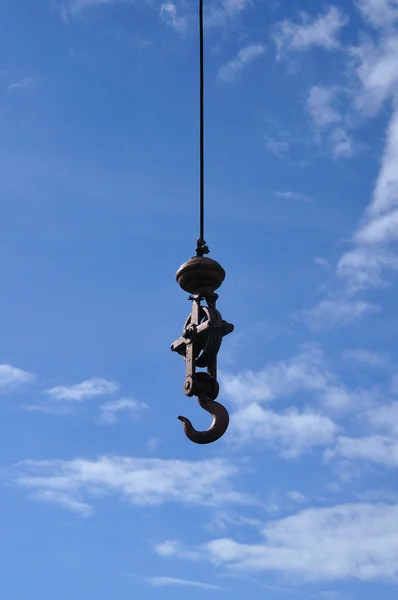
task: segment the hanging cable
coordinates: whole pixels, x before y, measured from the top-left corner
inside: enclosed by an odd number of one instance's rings
[[[199,88],[200,100],[200,179],[200,208],[199,213],[200,217],[199,236],[197,240],[197,246],[196,250],[197,256],[202,256],[205,254],[210,253],[204,238],[204,216],[205,211],[204,200],[204,29],[203,6],[203,0],[199,0],[199,43],[200,71],[200,84]]]
[[[219,385],[217,379],[217,357],[223,338],[234,330],[234,325],[224,320],[216,306],[218,296],[216,292],[225,279],[225,271],[217,261],[204,256],[209,250],[204,239],[204,220],[205,215],[204,196],[204,37],[203,8],[204,0],[199,0],[199,34],[200,78],[199,82],[200,104],[200,150],[199,173],[200,182],[199,223],[199,236],[196,249],[197,256],[191,258],[181,265],[176,274],[176,279],[181,288],[190,294],[189,299],[192,303],[192,311],[185,323],[181,336],[171,346],[171,350],[184,358],[186,373],[183,389],[185,395],[189,397],[196,396],[200,407],[213,416],[212,423],[206,431],[196,430],[189,419],[183,416],[177,417],[183,424],[185,435],[193,442],[199,444],[207,444],[217,441],[226,431],[229,424],[229,414],[225,407],[216,400],[219,393]]]

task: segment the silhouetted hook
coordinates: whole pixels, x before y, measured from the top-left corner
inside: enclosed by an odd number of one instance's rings
[[[200,395],[197,399],[201,407],[213,416],[212,424],[206,431],[199,431],[194,428],[190,420],[186,417],[180,416],[177,418],[182,422],[185,435],[193,442],[199,444],[206,444],[211,443],[219,439],[227,430],[229,423],[229,414],[226,408],[221,404],[210,399],[206,396],[200,397]]]

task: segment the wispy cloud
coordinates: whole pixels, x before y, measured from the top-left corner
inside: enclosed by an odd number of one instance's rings
[[[210,5],[205,17],[205,25],[212,27],[225,27],[236,21],[252,4],[252,0],[215,0]]]
[[[214,27],[225,27],[235,22],[243,12],[249,8],[252,4],[252,0],[214,0],[207,8],[205,15],[205,22],[207,26]],[[63,19],[68,20],[79,15],[87,10],[106,5],[128,3],[134,4],[136,0],[51,0]],[[174,2],[162,2],[160,10],[160,17],[169,25],[180,32],[185,32],[188,26],[188,16],[179,14],[182,5],[184,9],[189,10],[189,6]],[[159,5],[155,6],[156,10]]]
[[[340,92],[339,88],[333,87],[326,88],[318,86],[314,86],[310,89],[307,101],[307,109],[315,127],[316,132],[319,137],[326,136],[328,144],[331,148],[334,158],[350,158],[354,152],[353,142],[346,131],[343,125],[343,118],[341,113],[337,106],[337,97]]]
[[[168,25],[177,31],[183,33],[187,30],[188,24],[187,17],[179,15],[177,7],[174,3],[170,2],[166,2],[161,5],[160,12],[160,18]]]
[[[343,120],[340,112],[335,105],[338,89],[332,87],[328,88],[317,86],[313,86],[310,90],[307,101],[307,108],[316,126],[320,129],[324,129],[341,122]]]
[[[286,158],[287,155],[291,147],[291,143],[286,135],[281,135],[277,137],[272,137],[265,135],[265,146],[268,151],[273,154],[279,158]]]
[[[297,491],[289,491],[287,495],[289,499],[295,503],[300,504],[302,504],[308,502],[308,500],[307,496]]]
[[[308,203],[312,202],[312,199],[308,196],[304,194],[287,190],[289,191],[278,191],[275,193],[276,197],[284,199],[291,200],[297,202]]]
[[[218,75],[218,78],[224,81],[230,82],[234,81],[239,73],[243,71],[251,62],[265,53],[265,47],[261,44],[250,44],[240,50],[235,58],[220,68]]]
[[[175,556],[179,553],[180,549],[180,542],[177,540],[164,540],[166,541],[156,544],[154,549],[156,553],[160,556],[165,557],[170,557]]]
[[[375,248],[371,247],[358,246],[342,255],[337,266],[337,275],[345,280],[350,293],[354,293],[368,288],[379,287],[383,287],[387,285],[384,276],[385,272],[393,273],[394,271],[398,271],[398,255],[393,251],[384,247]]]
[[[225,590],[225,588],[217,585],[211,584],[195,581],[176,578],[170,577],[152,577],[146,580],[148,583],[155,587],[178,586],[188,587],[192,587],[204,590],[216,590],[220,591]]]
[[[269,364],[263,369],[257,372],[247,371],[234,375],[222,372],[220,378],[225,392],[232,401],[239,405],[251,403],[269,402],[278,398],[291,396],[301,390],[321,391],[325,389],[333,377],[328,371],[324,363],[324,355],[320,348],[311,346],[304,349],[297,355],[287,360]]]
[[[9,92],[15,90],[21,90],[32,86],[34,81],[32,77],[28,77],[16,81],[12,83],[7,87],[7,91]]]
[[[332,6],[326,12],[315,17],[311,17],[308,13],[301,13],[299,24],[289,20],[285,20],[277,24],[273,37],[277,47],[277,55],[279,59],[285,54],[290,51],[301,52],[305,51],[312,47],[319,47],[330,51],[340,48],[339,34],[341,29],[348,23],[348,19],[336,7]]]
[[[359,0],[356,4],[363,17],[379,31],[377,36],[362,36],[359,43],[347,47],[346,73],[348,74],[345,85],[314,86],[310,89],[307,104],[307,109],[313,121],[317,133],[316,140],[325,142],[335,160],[350,158],[356,153],[357,147],[350,134],[350,129],[358,119],[358,115],[367,116],[376,114],[398,92],[398,73],[396,67],[398,60],[398,46],[396,27],[398,11],[395,0]],[[323,14],[313,17],[306,13],[301,14],[299,22],[286,20],[278,23],[274,36],[278,49],[278,57],[284,56],[290,51],[302,52],[316,46],[332,50],[342,48],[339,39],[340,30],[348,23],[348,19],[337,8],[332,6]],[[364,218],[356,235],[356,243],[360,245],[379,244],[398,239],[397,232],[398,215],[391,210],[389,214],[379,214],[372,219]],[[380,177],[374,197],[386,195],[383,186],[387,180],[392,195],[394,183],[393,166],[396,162],[396,145],[394,141],[395,123],[392,119],[388,135],[390,142],[385,154],[386,164],[384,170],[385,178]],[[344,112],[340,109],[344,98]],[[390,161],[391,168],[387,169]]]
[[[314,259],[314,263],[323,268],[327,270],[331,269],[329,268],[331,267],[329,262],[325,259],[321,257],[315,257]]]
[[[161,439],[154,437],[150,437],[152,438],[149,438],[146,444],[146,452],[150,454],[153,454],[157,449],[161,443]]]
[[[336,446],[332,449],[329,449],[326,454],[326,458],[342,458],[352,461],[364,461],[392,468],[398,467],[398,439],[394,437],[383,435],[371,435],[363,437],[348,437],[342,436],[338,438]]]
[[[309,581],[345,580],[349,578],[365,581],[395,581],[398,576],[398,567],[396,559],[396,545],[390,541],[398,537],[398,504],[381,504],[357,503],[318,508],[310,508],[285,518],[268,522],[261,531],[261,540],[256,543],[242,543],[229,538],[215,539],[197,549],[202,560],[222,564],[235,571],[246,572],[273,572],[297,577]]]
[[[358,320],[366,315],[378,312],[379,308],[375,305],[366,301],[353,299],[344,296],[339,299],[324,299],[314,306],[301,312],[300,317],[312,331],[325,331],[337,326],[346,326]]]
[[[64,386],[58,386],[48,389],[47,393],[50,398],[54,400],[74,402],[82,402],[85,400],[116,393],[120,387],[118,383],[99,378],[93,378],[74,385]]]
[[[396,166],[398,159],[398,110],[394,110],[388,128],[384,152],[371,203],[368,207],[353,238],[353,248],[342,255],[337,266],[337,275],[345,281],[349,293],[356,293],[367,288],[386,286],[385,274],[392,274],[398,272],[398,254],[392,244],[398,240],[398,178]]]
[[[377,367],[387,367],[391,365],[391,362],[388,356],[368,350],[362,349],[358,349],[354,350],[345,350],[343,353],[343,359],[354,362],[368,366]]]
[[[396,437],[398,443],[398,402],[396,401],[389,404],[385,404],[372,410],[367,413],[367,417],[372,426],[380,430],[380,429]]]
[[[15,466],[14,483],[30,491],[35,499],[55,503],[74,512],[88,512],[92,510],[89,499],[93,499],[100,494],[116,494],[126,499],[132,504],[140,506],[150,506],[173,502],[188,505],[204,505],[208,506],[251,503],[251,498],[233,488],[232,481],[237,472],[237,468],[229,462],[221,459],[211,459],[194,462],[177,460],[145,459],[111,456],[104,456],[97,460],[77,459],[69,461],[58,460],[36,461],[26,461]]]
[[[355,108],[365,114],[371,116],[377,113],[391,96],[397,92],[398,74],[395,67],[398,57],[398,40],[394,31],[383,34],[377,42],[367,39],[357,46],[350,48],[352,73],[357,79],[357,85],[352,88],[353,101]]]
[[[351,594],[346,592],[330,590],[325,590],[316,594],[316,596],[317,600],[353,600],[353,598]],[[315,600],[315,596],[314,595],[313,600]]]
[[[77,384],[61,386],[56,386],[46,390],[46,394],[50,399],[37,403],[26,404],[24,408],[30,411],[61,415],[73,415],[81,404],[90,399],[113,395],[119,391],[120,387],[118,383],[99,378],[93,378]],[[101,416],[111,422],[113,416],[116,421],[116,412],[129,409],[128,405],[120,406],[104,403],[104,410],[101,409]],[[134,410],[131,405],[129,410]]]
[[[339,428],[330,418],[312,410],[306,410],[301,412],[294,408],[279,413],[266,409],[254,403],[234,413],[230,433],[234,444],[264,443],[273,447],[283,456],[287,458],[295,458],[317,446],[328,446],[335,440]]]
[[[366,412],[371,410],[382,400],[385,390],[377,387],[363,388],[346,386],[330,367],[330,362],[318,346],[307,346],[300,353],[290,359],[269,364],[263,369],[256,372],[246,371],[235,374],[221,372],[221,381],[224,393],[238,408],[231,414],[230,438],[234,445],[266,444],[284,458],[294,458],[311,451],[317,447],[334,447],[341,428],[340,419],[349,412],[358,411]],[[283,405],[283,409],[261,405],[277,402]]]
[[[76,415],[76,407],[71,405],[70,403],[63,403],[51,401],[43,401],[41,402],[33,403],[29,403],[22,405],[22,408],[27,411],[51,415],[67,416]]]
[[[236,374],[220,373],[224,392],[238,408],[232,414],[230,435],[234,445],[245,444],[266,444],[284,457],[296,457],[318,446],[330,446],[334,444],[340,428],[335,419],[355,410],[369,411],[378,403],[384,392],[377,387],[373,388],[347,387],[330,368],[330,362],[319,347],[311,346],[303,349],[301,353],[287,360],[269,364],[258,372],[246,371]],[[284,408],[278,410],[260,405],[272,402],[284,403]]]
[[[372,219],[382,214],[392,210],[398,206],[398,174],[396,168],[398,157],[398,108],[393,114],[388,126],[385,147],[381,163],[380,171],[377,180],[372,201],[367,212]],[[367,237],[364,233],[360,231],[357,236],[358,240],[373,243],[375,239]],[[365,225],[365,229],[369,226]]]
[[[350,158],[354,155],[355,151],[354,144],[351,138],[347,132],[343,127],[339,127],[332,130],[330,134],[329,140],[331,144],[332,150],[332,154],[335,159],[346,158]]]
[[[396,0],[357,0],[356,4],[366,19],[368,19],[371,24],[377,28],[390,28],[394,23],[398,21],[398,6]]]
[[[343,384],[336,383],[335,385],[331,385],[323,392],[321,400],[325,408],[328,412],[332,412],[337,415],[340,415],[348,411],[362,411],[368,409],[378,401],[381,393],[377,387],[364,389],[358,388],[349,389]]]
[[[391,242],[398,240],[398,208],[385,214],[373,218],[360,228],[355,237],[360,244],[378,244]]]
[[[35,375],[31,373],[12,366],[7,364],[0,364],[0,391],[4,390],[7,391],[11,389],[14,389],[23,384],[32,383],[35,379]]]
[[[342,458],[347,461],[353,462],[364,461],[371,464],[381,465],[385,467],[394,468],[398,467],[398,402],[394,401],[389,404],[383,404],[370,409],[363,413],[363,419],[367,421],[370,431],[368,435],[354,437],[350,436],[339,436],[336,444],[334,448],[329,449],[326,453],[326,458]]]
[[[100,421],[105,424],[113,424],[117,422],[120,415],[120,413],[126,413],[131,418],[137,418],[143,410],[147,409],[148,405],[129,398],[120,398],[122,399],[113,400],[105,403],[100,406]]]
[[[39,490],[32,492],[29,496],[29,498],[36,501],[52,503],[58,505],[67,510],[75,513],[83,517],[87,517],[92,515],[93,511],[91,506],[75,498],[72,498],[65,493],[52,490]]]
[[[119,0],[53,0],[53,4],[58,10],[62,18],[67,19],[71,16],[75,16],[84,11],[88,9],[101,6],[106,5]]]

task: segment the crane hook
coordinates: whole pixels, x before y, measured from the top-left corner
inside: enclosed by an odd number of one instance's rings
[[[194,428],[190,420],[182,415],[177,418],[182,422],[185,435],[193,442],[199,444],[206,444],[211,443],[219,439],[227,430],[229,423],[229,414],[226,408],[220,403],[210,399],[207,395],[202,395],[197,397],[198,402],[202,408],[211,414],[213,418],[211,426],[206,431],[199,431]]]

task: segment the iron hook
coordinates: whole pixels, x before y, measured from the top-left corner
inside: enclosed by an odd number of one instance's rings
[[[198,396],[197,399],[201,407],[212,415],[213,418],[211,426],[205,431],[199,431],[194,428],[191,422],[188,418],[182,416],[178,416],[178,419],[182,422],[185,435],[193,442],[199,444],[206,444],[211,443],[219,439],[227,430],[229,423],[229,414],[226,408],[221,404],[211,399],[207,396]]]

